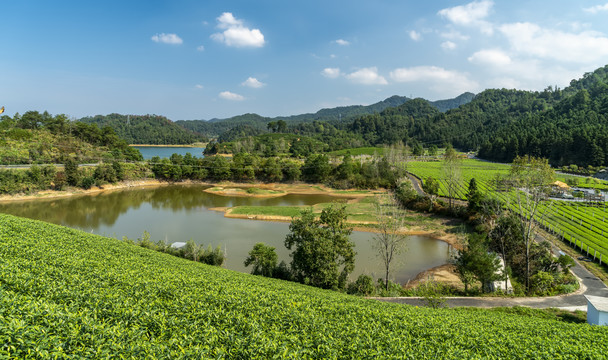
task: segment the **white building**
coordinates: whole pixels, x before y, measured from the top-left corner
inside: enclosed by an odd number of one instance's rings
[[[587,323],[594,325],[601,325],[608,326],[608,297],[603,297],[597,296],[585,295],[587,302],[588,307],[587,310]]]
[[[507,280],[501,280],[495,281],[489,284],[488,285],[491,292],[494,292],[500,290],[504,292],[509,294],[513,293],[513,288],[509,279],[507,275]],[[496,273],[502,276],[505,271],[505,262],[501,256],[497,255],[500,261],[500,265]]]

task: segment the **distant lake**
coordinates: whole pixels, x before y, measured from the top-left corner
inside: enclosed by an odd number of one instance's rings
[[[144,160],[150,159],[155,156],[158,156],[162,158],[169,158],[172,154],[176,153],[183,156],[187,153],[190,153],[194,156],[199,158],[203,156],[203,150],[206,148],[198,147],[172,147],[150,146],[132,146],[139,150],[143,156]]]

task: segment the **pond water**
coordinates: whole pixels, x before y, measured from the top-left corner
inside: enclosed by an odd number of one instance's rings
[[[249,252],[257,242],[263,242],[276,248],[279,259],[290,263],[289,252],[282,243],[289,232],[287,223],[224,218],[223,213],[208,209],[214,207],[228,207],[240,205],[309,205],[336,200],[335,197],[324,195],[289,195],[273,198],[229,197],[206,193],[204,185],[172,185],[163,187],[123,190],[65,198],[0,203],[0,212],[50,222],[120,239],[124,236],[133,239],[141,238],[144,230],[150,232],[152,241],[183,242],[192,239],[200,244],[216,246],[220,245],[227,255],[224,267],[241,272],[251,272],[243,263]],[[394,268],[394,279],[402,284],[424,270],[446,263],[449,255],[449,249],[447,243],[425,236],[410,236],[407,241],[408,251],[399,257]],[[357,252],[355,270],[351,276],[352,281],[362,273],[378,278],[383,276],[382,265],[371,246],[372,233],[354,231],[351,236]]]
[[[182,155],[189,153],[198,158],[203,157],[203,152],[205,148],[199,147],[171,147],[149,146],[132,146],[139,150],[143,156],[144,160],[148,160],[155,156],[158,156],[162,158],[168,158],[174,153]]]

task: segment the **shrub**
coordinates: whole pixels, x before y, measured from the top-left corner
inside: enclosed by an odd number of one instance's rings
[[[357,295],[363,295],[367,296],[371,295],[375,293],[375,289],[372,277],[364,274],[361,274],[356,281],[349,284],[347,289],[347,293]]]

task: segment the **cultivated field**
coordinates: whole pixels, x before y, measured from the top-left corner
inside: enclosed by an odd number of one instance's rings
[[[519,359],[602,358],[608,351],[608,329],[581,324],[572,324],[531,316],[514,315],[490,311],[419,308],[373,301],[293,283],[235,272],[190,261],[138,247],[128,243],[46,223],[0,214],[0,358],[285,358],[440,358],[444,359],[485,358]]]

